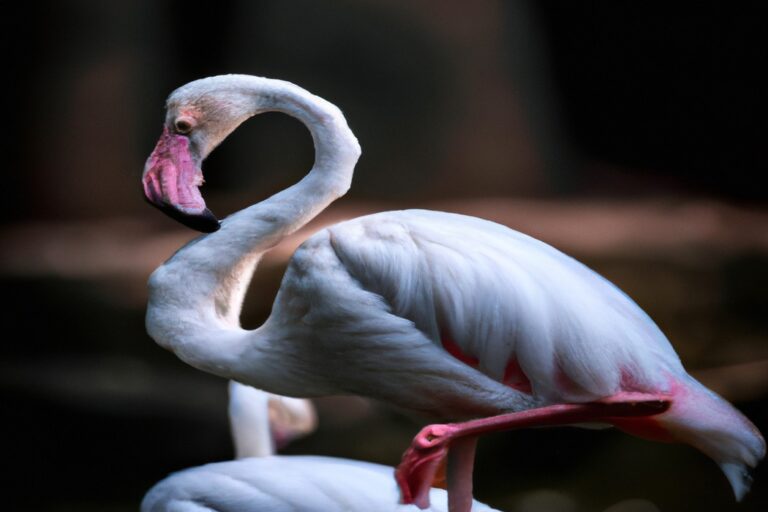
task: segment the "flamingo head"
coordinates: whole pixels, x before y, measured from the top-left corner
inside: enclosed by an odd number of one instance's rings
[[[253,100],[243,95],[235,85],[237,78],[230,75],[197,80],[180,87],[168,97],[166,117],[162,133],[154,149],[146,162],[142,178],[144,194],[148,202],[173,218],[191,228],[204,232],[212,232],[219,229],[219,222],[213,213],[208,209],[199,189],[204,181],[201,166],[206,156],[243,121],[256,113]]]
[[[269,422],[274,444],[277,449],[282,449],[295,439],[305,436],[314,431],[317,426],[317,417],[313,403],[305,399],[293,398],[270,394],[268,401],[268,410]]]

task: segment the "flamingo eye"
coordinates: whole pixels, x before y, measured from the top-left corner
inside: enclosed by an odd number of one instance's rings
[[[193,124],[191,120],[184,118],[180,118],[175,121],[174,127],[176,131],[181,134],[187,134],[193,129]]]

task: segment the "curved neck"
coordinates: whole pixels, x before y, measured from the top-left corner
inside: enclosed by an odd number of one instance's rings
[[[269,407],[268,403],[269,397],[265,392],[230,380],[229,385],[229,402],[228,411],[231,431],[236,459],[251,457],[260,457],[273,455],[275,451],[269,418]]]
[[[311,170],[301,181],[265,200],[225,218],[219,231],[198,238],[181,249],[151,276],[147,318],[147,331],[161,345],[172,350],[191,365],[227,378],[235,378],[261,388],[269,388],[269,375],[279,369],[274,348],[262,328],[248,333],[239,327],[239,317],[246,290],[260,256],[309,221],[348,190],[360,151],[359,145],[338,107],[288,82],[236,75],[217,79],[226,79],[226,88],[219,83],[223,103],[233,110],[231,127],[223,132],[229,133],[242,121],[253,115],[268,111],[284,112],[302,121],[311,132],[315,148],[315,161]],[[249,351],[249,363],[257,361],[262,370],[241,367],[239,355]]]

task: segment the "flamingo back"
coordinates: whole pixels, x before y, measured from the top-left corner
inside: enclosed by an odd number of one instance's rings
[[[684,374],[679,358],[659,328],[625,293],[589,268],[547,244],[493,222],[455,214],[415,210],[370,215],[330,227],[330,242],[347,271],[367,289],[382,296],[395,315],[408,319],[431,340],[453,356],[495,380],[530,393],[546,402],[589,401],[625,390],[654,391],[667,389],[670,375]]]

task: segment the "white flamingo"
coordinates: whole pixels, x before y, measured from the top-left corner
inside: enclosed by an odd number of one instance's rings
[[[689,443],[719,463],[739,500],[750,487],[749,471],[765,454],[765,442],[756,428],[738,411],[687,374],[672,346],[652,320],[624,293],[584,265],[544,243],[500,225],[472,217],[429,211],[394,211],[362,217],[323,229],[302,244],[290,261],[269,319],[256,330],[242,330],[238,320],[244,293],[261,255],[307,222],[348,190],[360,148],[338,107],[288,82],[242,75],[226,75],[194,81],[174,91],[169,98],[163,134],[144,168],[143,181],[146,199],[188,225],[213,233],[190,242],[150,276],[147,327],[151,337],[194,367],[283,395],[302,397],[347,393],[364,395],[439,418],[470,422],[426,427],[414,440],[397,472],[404,502],[427,506],[431,481],[440,461],[448,454],[448,488],[453,510],[466,510],[471,500],[471,475],[476,435],[489,431],[533,426],[603,422],[643,437]],[[309,174],[288,189],[228,217],[220,224],[206,207],[197,187],[202,183],[201,163],[214,147],[247,118],[266,111],[282,111],[302,121],[312,134],[317,156]]]
[[[418,511],[416,505],[398,505],[399,495],[393,476],[395,469],[388,466],[352,460],[317,456],[274,456],[274,436],[278,434],[290,438],[306,434],[315,427],[316,419],[310,401],[276,396],[230,381],[230,419],[237,460],[208,464],[174,473],[154,486],[146,495],[141,506],[141,512],[400,512]],[[444,512],[448,509],[446,491],[439,489],[430,489],[431,511]],[[485,505],[474,501],[472,510],[476,512],[493,512]]]
[[[228,409],[229,421],[236,459],[270,456],[274,454],[277,448],[286,444],[294,439],[308,434],[315,430],[317,423],[317,418],[313,404],[309,400],[274,395],[234,381],[229,381],[229,400]]]

